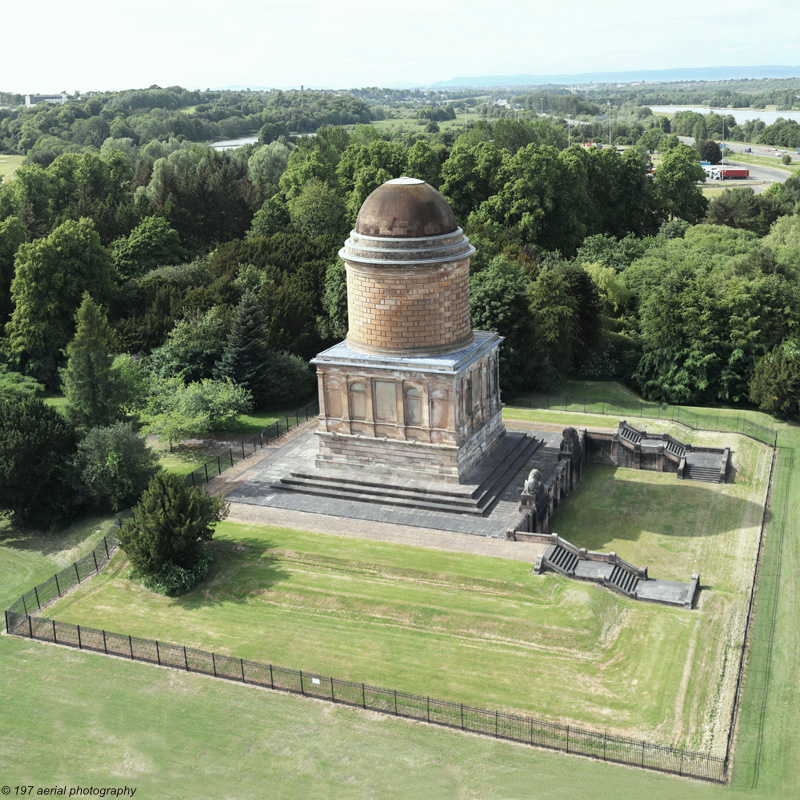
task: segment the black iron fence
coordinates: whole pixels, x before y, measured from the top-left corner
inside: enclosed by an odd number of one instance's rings
[[[212,458],[190,473],[186,477],[187,482],[194,486],[204,485],[227,469],[233,466],[287,433],[293,428],[298,426],[319,413],[318,399],[314,399],[304,406],[278,420],[242,442],[234,448],[228,448],[228,452],[220,454]]]
[[[583,398],[562,394],[528,394],[509,397],[506,402],[509,406],[569,412],[579,412],[615,416],[620,418],[639,417],[661,419],[677,422],[689,428],[739,433],[772,446],[776,443],[776,428],[754,422],[744,412],[734,412],[712,408],[704,409],[662,404],[632,398],[628,400],[618,399],[613,401],[588,397]]]
[[[488,736],[613,762],[715,782],[725,782],[725,760],[715,756],[545,721],[397,691],[223,655],[168,643],[79,626],[8,610],[6,614],[7,631],[13,634],[244,683],[270,688]]]

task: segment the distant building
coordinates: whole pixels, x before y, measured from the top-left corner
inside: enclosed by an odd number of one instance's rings
[[[62,93],[63,94],[42,95],[30,94],[25,96],[25,107],[32,107],[42,103],[61,104],[65,104],[67,100],[67,95]]]

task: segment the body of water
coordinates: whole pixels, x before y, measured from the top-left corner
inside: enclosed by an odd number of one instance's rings
[[[794,120],[800,123],[800,111],[773,111],[747,108],[729,109],[710,108],[706,106],[676,106],[666,105],[662,106],[653,105],[649,106],[654,113],[675,113],[688,110],[707,115],[712,112],[721,115],[733,115],[739,125],[748,120],[763,120],[767,125],[771,125],[779,118]]]
[[[212,143],[210,146],[217,150],[235,149],[258,141],[258,135],[254,135],[230,140],[224,140]]]

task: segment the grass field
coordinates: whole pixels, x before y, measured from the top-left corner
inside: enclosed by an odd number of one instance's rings
[[[60,620],[162,640],[475,705],[493,707],[705,751],[719,753],[733,695],[728,656],[741,632],[761,512],[768,448],[741,445],[740,483],[719,488],[678,483],[673,476],[591,467],[587,483],[552,521],[562,535],[578,544],[616,550],[631,561],[649,563],[659,577],[686,581],[702,565],[706,583],[702,614],[633,602],[597,588],[552,576],[533,576],[530,564],[419,550],[415,548],[224,523],[215,539],[216,568],[204,586],[178,601],[152,595],[125,578],[129,568],[121,552],[106,572],[56,603],[47,613]],[[584,508],[592,509],[591,536],[587,542]],[[664,661],[661,644],[669,641],[673,658]],[[534,674],[538,691],[530,691]]]
[[[781,522],[800,518],[800,482],[797,469],[788,474],[789,459],[800,446],[797,427],[783,426],[776,487],[740,722],[732,789],[714,787],[454,733],[307,700],[230,685],[210,679],[4,637],[0,641],[0,703],[0,777],[3,783],[127,785],[138,787],[137,797],[307,797],[576,798],[597,798],[644,793],[655,798],[784,798],[800,796],[800,679],[800,639],[797,608],[799,544],[792,525],[780,539]],[[0,601],[6,603],[84,551],[78,543],[83,535],[101,535],[89,526],[64,538],[20,536],[0,527]],[[560,412],[549,415],[553,421],[579,422]]]
[[[26,156],[14,155],[0,154],[0,182],[10,179],[16,171],[22,164]]]

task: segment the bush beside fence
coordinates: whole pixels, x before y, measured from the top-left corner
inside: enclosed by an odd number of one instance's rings
[[[705,754],[545,721],[397,691],[213,653],[168,643],[79,626],[8,610],[5,615],[8,632],[17,635],[230,680],[293,693],[497,738],[638,767],[716,782],[725,781],[725,759]]]
[[[669,420],[697,430],[702,429],[739,433],[772,446],[776,443],[777,432],[775,428],[755,423],[743,414],[720,413],[719,409],[686,408],[681,406],[661,404],[642,400],[618,401],[613,402],[594,398],[572,398],[567,394],[534,394],[530,395],[509,396],[507,405],[516,407],[569,412],[578,412],[621,417],[640,417]]]

